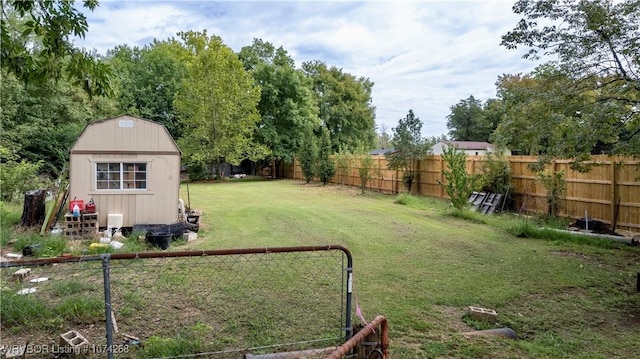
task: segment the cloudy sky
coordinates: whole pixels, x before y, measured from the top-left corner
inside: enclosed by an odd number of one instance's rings
[[[76,44],[103,53],[119,44],[143,46],[155,39],[163,40],[175,36],[178,31],[195,30],[217,35],[236,52],[258,38],[286,49],[299,66],[304,61],[319,60],[356,76],[368,78],[375,83],[373,90],[373,102],[376,108],[376,120],[379,130],[385,127],[388,133],[410,109],[423,121],[423,136],[433,136],[447,133],[446,121],[451,106],[471,95],[484,101],[495,96],[495,83],[499,75],[532,71],[536,63],[520,58],[524,50],[509,50],[500,46],[501,36],[514,27],[519,19],[511,10],[514,0],[474,1],[277,1],[131,1],[101,0],[100,5],[94,12],[87,13],[90,28],[84,40],[76,40]]]

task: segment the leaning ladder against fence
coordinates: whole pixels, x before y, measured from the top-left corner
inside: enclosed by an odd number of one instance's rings
[[[27,355],[60,354],[76,350],[93,357],[143,358],[192,357],[203,355],[216,358],[278,358],[273,353],[303,353],[309,358],[356,356],[356,347],[380,326],[378,348],[366,354],[371,358],[385,358],[388,344],[386,319],[379,317],[354,336],[352,332],[352,258],[348,250],[340,245],[325,246],[215,250],[180,252],[152,252],[38,259],[0,263],[2,292],[1,297],[2,336],[0,344],[5,352],[23,352]]]

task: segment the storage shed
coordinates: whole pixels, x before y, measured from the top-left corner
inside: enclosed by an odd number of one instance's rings
[[[181,151],[163,124],[143,119],[124,115],[118,117],[95,121],[86,126],[71,149],[69,179],[70,183],[69,198],[83,200],[85,204],[93,198],[100,228],[113,225],[107,221],[116,222],[121,218],[121,227],[131,227],[135,224],[173,224],[178,220]]]

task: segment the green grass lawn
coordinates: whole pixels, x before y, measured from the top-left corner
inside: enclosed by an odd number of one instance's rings
[[[447,215],[447,203],[422,198],[411,206],[394,203],[395,196],[373,193],[359,194],[359,189],[337,186],[325,186],[285,180],[255,181],[245,179],[209,184],[189,184],[191,206],[204,212],[197,241],[181,246],[180,250],[339,244],[349,248],[354,257],[355,293],[367,320],[381,313],[389,319],[392,358],[570,358],[640,358],[640,293],[636,293],[636,272],[640,271],[640,249],[632,247],[593,241],[518,238],[507,229],[525,220],[514,216],[488,217],[483,224]],[[464,338],[463,331],[509,326],[518,334],[518,341],[484,337]],[[467,306],[479,306],[497,310],[499,322],[493,326],[470,320],[465,316]]]

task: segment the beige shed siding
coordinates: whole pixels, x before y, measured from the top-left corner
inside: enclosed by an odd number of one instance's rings
[[[168,152],[179,153],[179,150],[164,126],[154,122],[127,116],[122,116],[116,118],[95,122],[88,125],[80,136],[76,143],[73,147],[72,151],[104,151],[131,152],[135,153],[139,151]],[[120,127],[121,121],[131,121],[134,127]]]
[[[70,198],[76,197],[87,202],[92,198],[96,204],[96,209],[100,216],[100,227],[106,227],[108,214],[123,214],[124,227],[130,227],[136,224],[168,224],[177,222],[180,178],[180,153],[175,143],[165,128],[160,124],[127,116],[95,122],[87,126],[71,150],[70,167]],[[147,164],[147,190],[96,190],[96,166],[97,162],[138,162]],[[133,127],[119,127],[119,120],[131,121],[127,125],[133,124]]]

